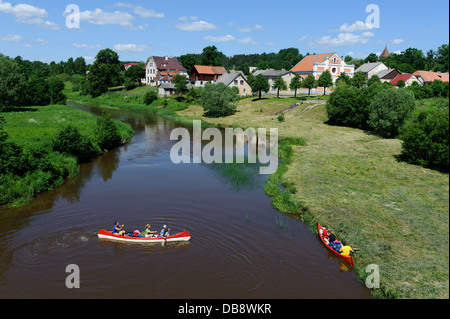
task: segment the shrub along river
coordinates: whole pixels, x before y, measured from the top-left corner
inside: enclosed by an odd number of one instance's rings
[[[253,185],[238,185],[214,166],[202,164],[172,164],[169,151],[176,142],[170,140],[170,132],[181,125],[149,114],[117,110],[108,110],[112,117],[129,123],[137,133],[129,144],[81,165],[81,174],[56,190],[39,195],[27,206],[14,209],[0,208],[0,298],[215,298],[233,299],[250,298],[371,298],[369,289],[356,279],[356,274],[324,248],[317,236],[311,233],[308,226],[275,210],[263,190],[264,177],[255,174]],[[97,238],[97,232],[101,229],[111,230],[116,219],[129,231],[142,230],[148,222],[157,232],[167,223],[173,232],[188,230],[192,236],[191,243],[136,245],[104,241]],[[81,278],[80,289],[67,289],[66,284],[66,267],[71,264],[79,265]],[[73,106],[100,115],[101,109],[95,107]]]

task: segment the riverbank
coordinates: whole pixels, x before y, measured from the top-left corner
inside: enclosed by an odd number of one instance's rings
[[[51,190],[63,184],[66,178],[77,176],[79,169],[77,159],[73,156],[53,151],[53,141],[61,130],[69,125],[77,128],[81,135],[93,142],[97,116],[67,106],[57,105],[48,106],[36,106],[20,108],[19,111],[2,113],[1,116],[6,120],[3,128],[8,135],[7,142],[20,148],[8,148],[16,158],[15,162],[19,162],[23,166],[20,170],[16,169],[14,173],[2,174],[0,180],[0,204],[18,207],[26,204],[37,194]],[[129,140],[133,134],[131,127],[121,121],[114,121],[117,127],[122,140]]]
[[[163,108],[156,105],[161,101],[149,106],[139,106],[127,105],[118,99],[112,106],[158,113],[186,122],[198,119],[215,126],[279,128],[280,138],[286,139],[292,148],[278,173],[269,178],[265,192],[273,198],[274,206],[281,211],[295,215],[311,226],[314,232],[317,221],[332,228],[341,239],[360,249],[355,255],[356,269],[359,279],[364,282],[367,275],[366,266],[376,264],[380,267],[381,287],[372,292],[378,298],[448,298],[449,176],[442,173],[397,161],[396,157],[401,151],[401,140],[386,140],[357,129],[331,126],[324,123],[328,120],[324,105],[309,101],[284,113],[284,122],[278,122],[278,114],[299,100],[290,98],[280,99],[272,98],[257,100],[249,98],[239,102],[236,115],[215,119],[203,117],[203,109],[197,105],[177,104],[170,99],[167,107]],[[68,97],[88,103],[105,104],[109,98],[92,99],[88,97]],[[273,187],[280,184],[288,191],[281,192]],[[304,137],[306,144],[301,142]]]
[[[278,122],[276,114],[289,106],[290,102],[276,99],[262,100],[245,99],[239,104],[237,113],[231,117],[217,119],[203,118],[201,106],[193,106],[177,113],[181,116],[197,116],[206,121],[227,126],[279,128],[280,137],[305,138],[307,146],[294,146],[292,159],[283,178],[285,184],[290,185],[297,191],[291,197],[307,215],[301,217],[314,228],[317,221],[332,228],[341,239],[361,249],[355,256],[359,278],[364,282],[367,275],[364,268],[371,264],[376,264],[380,267],[381,289],[374,290],[374,295],[383,298],[448,298],[449,175],[400,162],[395,157],[401,153],[401,140],[386,140],[357,129],[331,126],[324,123],[328,120],[324,104],[302,112],[311,105],[305,104],[286,113],[284,122]]]

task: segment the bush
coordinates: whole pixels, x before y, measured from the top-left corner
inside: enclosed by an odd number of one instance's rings
[[[101,116],[97,118],[97,124],[95,128],[95,133],[96,141],[99,146],[102,150],[110,150],[117,147],[121,144],[121,138],[117,127],[109,115],[104,111]]]
[[[449,172],[449,110],[448,106],[432,110],[423,110],[417,115],[412,124],[406,125],[401,138],[404,141],[401,155],[401,159],[409,163],[420,165],[438,170],[444,172]]]
[[[212,117],[220,117],[232,115],[236,112],[236,103],[241,99],[234,89],[228,87],[222,83],[215,84],[207,83],[202,91],[202,96],[200,102],[205,112],[205,116]]]
[[[87,137],[82,136],[76,127],[69,125],[63,129],[59,132],[56,138],[53,142],[53,150],[58,152],[72,155],[78,158],[79,161],[84,161],[88,159],[93,156],[96,152],[95,148],[91,142]]]
[[[393,138],[398,136],[400,128],[403,124],[406,117],[411,114],[415,107],[415,100],[413,94],[405,89],[390,88],[390,89],[380,91],[373,99],[369,106],[369,119],[368,123],[375,133],[386,138]]]
[[[150,91],[146,93],[144,97],[144,103],[145,105],[149,105],[151,104],[158,99],[158,93],[154,91]]]
[[[326,106],[330,124],[354,127],[359,127],[366,121],[359,116],[362,112],[361,108],[365,107],[360,103],[361,91],[355,87],[346,85],[337,88],[330,96]]]

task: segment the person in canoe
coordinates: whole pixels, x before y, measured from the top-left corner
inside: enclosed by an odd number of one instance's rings
[[[151,230],[151,226],[152,225],[148,224],[145,226],[144,237],[147,238],[151,238],[156,237],[157,233],[158,232],[152,231]]]
[[[116,221],[114,226],[113,229],[112,233],[115,235],[124,236],[126,233],[127,232],[123,229],[124,225],[120,225],[118,221]]]
[[[170,236],[169,231],[170,233],[170,229],[167,228],[167,225],[164,225],[163,228],[160,233],[159,237],[166,238]]]
[[[354,253],[354,251],[351,247],[351,246],[348,245],[344,242],[342,242],[343,246],[340,250],[341,255],[346,256],[350,256],[351,251],[352,252]]]

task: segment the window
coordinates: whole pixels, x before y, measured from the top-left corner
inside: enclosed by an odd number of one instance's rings
[[[235,80],[234,82],[234,86],[235,84],[237,86],[238,84],[238,80]]]
[[[332,72],[334,75],[337,71],[337,69],[336,68],[332,68]]]
[[[244,80],[240,80],[240,84],[241,86],[244,85]]]

